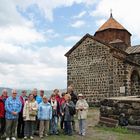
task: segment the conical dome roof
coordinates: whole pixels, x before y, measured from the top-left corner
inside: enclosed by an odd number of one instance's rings
[[[130,34],[122,25],[113,18],[112,13],[110,17],[97,31],[95,32],[98,32],[103,31],[107,29],[116,29],[125,30]]]
[[[121,40],[128,45],[132,44],[131,43],[130,36],[131,38],[131,33],[126,30],[122,25],[113,18],[112,14],[111,12],[110,18],[95,32],[94,36],[98,39],[107,43],[109,43],[117,39]]]
[[[96,31],[99,32],[97,31],[102,31],[108,29],[116,29],[127,30],[125,28],[112,17],[111,17]]]

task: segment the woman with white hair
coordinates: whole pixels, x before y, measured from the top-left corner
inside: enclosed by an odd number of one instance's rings
[[[85,136],[86,131],[85,130],[86,124],[87,114],[89,106],[86,100],[85,100],[83,95],[81,94],[78,95],[78,100],[76,104],[76,109],[78,114],[79,126],[79,134],[83,136]]]

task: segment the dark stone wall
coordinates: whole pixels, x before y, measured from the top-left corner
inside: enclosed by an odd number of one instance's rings
[[[140,63],[140,56],[138,55],[133,55],[133,56],[125,54],[120,51],[113,49],[105,45],[98,42],[91,38],[87,37],[77,48],[75,48],[67,58],[67,79],[68,85],[73,84],[75,88],[75,92],[78,94],[80,93],[84,94],[88,101],[88,102],[92,103],[101,99],[108,97],[123,96],[136,95],[140,95],[140,67],[134,64],[134,62],[139,63]],[[125,87],[125,91],[124,93],[120,93],[120,87]],[[131,60],[133,63],[126,61],[127,59]]]
[[[72,83],[74,84],[75,90],[77,94],[81,93],[85,95],[88,100],[88,102],[91,102],[95,100],[99,100],[106,97],[119,96],[125,96],[120,94],[120,88],[121,86],[125,86],[126,81],[127,83],[126,77],[127,79],[126,75],[125,70],[126,72],[126,67],[123,61],[119,59],[112,56],[112,53],[110,53],[110,48],[89,38],[87,38],[83,43],[76,48],[68,57],[67,62],[67,75],[68,85]]]
[[[128,122],[129,125],[136,125],[140,126],[140,98],[134,97],[130,96],[132,97],[123,97],[119,98],[119,97],[117,98],[105,99],[101,101],[100,114],[101,117],[105,117],[114,119],[119,120],[121,116],[121,114],[123,114]]]

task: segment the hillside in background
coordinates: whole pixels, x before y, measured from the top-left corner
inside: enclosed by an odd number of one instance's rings
[[[10,95],[12,90],[11,88],[0,87],[0,96],[1,94],[3,89],[7,89],[8,93],[8,95]],[[53,90],[45,90],[45,95],[47,95],[49,97],[53,92]],[[60,95],[62,92],[66,92],[66,89],[58,89],[60,90]],[[21,95],[22,90],[21,89],[17,89],[19,95]],[[27,95],[31,93],[31,90],[27,90]],[[39,91],[38,89],[38,93],[39,95]]]

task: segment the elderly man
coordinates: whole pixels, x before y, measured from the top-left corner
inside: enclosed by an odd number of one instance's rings
[[[35,100],[36,100],[39,105],[42,101],[42,98],[41,97],[37,95],[37,89],[35,87],[32,92]]]
[[[2,91],[2,95],[0,97],[0,137],[1,139],[4,135],[5,129],[5,102],[8,96],[7,97],[8,93],[6,89],[3,89]]]
[[[43,98],[44,94],[44,90],[40,90],[40,97]]]
[[[25,102],[27,99],[26,93],[27,94],[26,90],[22,90],[22,93],[20,97],[19,97],[22,104],[22,108],[19,114],[18,123],[17,130],[17,134],[18,138],[23,138],[24,136],[24,127],[23,114],[23,107],[24,109]]]
[[[5,115],[6,119],[6,140],[10,140],[11,137],[11,140],[16,140],[15,135],[15,133],[17,125],[18,119],[18,115],[21,110],[22,106],[22,104],[19,98],[18,96],[17,98],[17,92],[16,90],[12,90],[12,96],[8,97],[5,103],[6,117]]]

